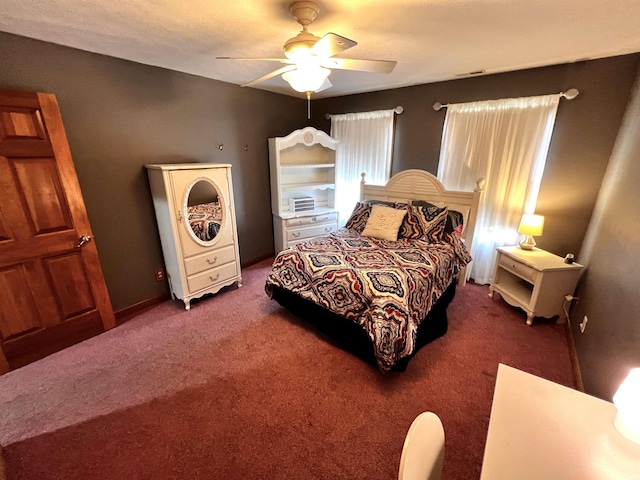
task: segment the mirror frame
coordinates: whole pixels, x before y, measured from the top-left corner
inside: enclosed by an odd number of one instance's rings
[[[221,189],[218,185],[212,178],[205,176],[198,176],[191,181],[186,188],[183,196],[182,209],[183,224],[190,238],[198,244],[208,248],[219,242],[226,230],[228,222],[228,215],[226,201]],[[204,241],[197,237],[190,226],[187,212],[189,196],[193,187],[200,181],[204,181],[210,184],[215,190],[218,196],[218,201],[221,205],[222,217],[220,228],[215,238],[209,241]]]

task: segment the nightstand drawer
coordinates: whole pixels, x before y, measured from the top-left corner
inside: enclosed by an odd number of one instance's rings
[[[500,255],[499,266],[505,270],[510,272],[520,277],[533,283],[535,283],[538,272],[534,269],[523,264],[504,255]]]
[[[313,227],[302,228],[292,229],[287,231],[287,242],[296,241],[301,241],[318,236],[324,235],[333,231],[337,230],[337,223],[330,224],[320,225]]]

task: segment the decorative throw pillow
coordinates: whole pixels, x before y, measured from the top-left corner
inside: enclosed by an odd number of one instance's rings
[[[369,218],[372,206],[373,205],[363,202],[358,202],[355,207],[354,210],[345,225],[345,229],[346,228],[354,230],[359,233],[363,231]]]
[[[464,232],[464,217],[462,213],[458,211],[454,210],[448,210],[446,223],[445,228],[445,233],[453,233],[461,239]],[[412,205],[416,206],[433,207],[437,206],[427,201],[419,200],[413,200]]]
[[[404,203],[397,202],[393,205],[395,209],[402,210],[406,212],[406,216],[404,218],[399,231],[399,238],[418,238],[417,231],[415,231],[413,226],[417,223],[417,219],[412,218],[413,211],[411,205]]]
[[[407,211],[379,205],[373,205],[365,228],[361,235],[386,240],[396,241],[398,237],[398,232]]]
[[[421,206],[401,204],[396,204],[396,208],[406,210],[407,214],[400,228],[400,237],[412,239],[421,239],[426,240],[432,243],[438,243],[442,241],[444,235],[448,211],[446,207],[441,208],[434,206],[425,207]]]

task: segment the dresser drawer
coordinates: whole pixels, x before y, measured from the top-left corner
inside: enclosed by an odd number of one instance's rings
[[[216,268],[215,268],[193,275],[187,277],[189,292],[194,293],[211,286],[229,279],[237,275],[236,262],[231,262]]]
[[[337,222],[337,213],[329,213],[312,216],[301,217],[293,218],[286,220],[286,227],[304,226],[308,226],[316,224],[327,223],[333,223]]]
[[[287,242],[299,242],[311,238],[327,234],[336,230],[338,225],[334,223],[332,224],[327,224],[310,227],[287,229]]]
[[[536,270],[513,259],[509,257],[504,255],[500,255],[499,266],[505,270],[510,272],[528,281],[535,282],[537,276],[537,272]]]
[[[185,270],[187,276],[192,275],[217,266],[227,263],[235,259],[235,247],[231,245],[226,247],[217,249],[210,252],[185,259]]]

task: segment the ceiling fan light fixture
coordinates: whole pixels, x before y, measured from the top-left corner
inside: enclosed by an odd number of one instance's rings
[[[299,92],[314,92],[322,86],[330,73],[330,70],[319,66],[305,67],[298,66],[298,68],[296,69],[282,74],[282,78],[289,83],[293,89]]]
[[[298,0],[291,3],[289,10],[296,21],[302,26],[302,30],[295,36],[287,40],[282,48],[286,58],[261,58],[257,59],[243,58],[233,58],[237,60],[250,60],[273,61],[286,65],[241,86],[252,86],[280,75],[293,89],[310,97],[310,93],[323,91],[333,86],[327,78],[333,69],[380,73],[390,73],[394,68],[397,62],[393,61],[340,58],[334,58],[334,56],[356,46],[357,42],[332,32],[328,32],[321,38],[308,31],[308,26],[315,20],[319,13],[319,6],[315,0]],[[220,59],[230,59],[230,57],[216,57]]]
[[[311,49],[321,38],[307,31],[304,31],[286,41],[283,47],[283,52],[288,59],[295,60],[309,57],[311,53]]]

